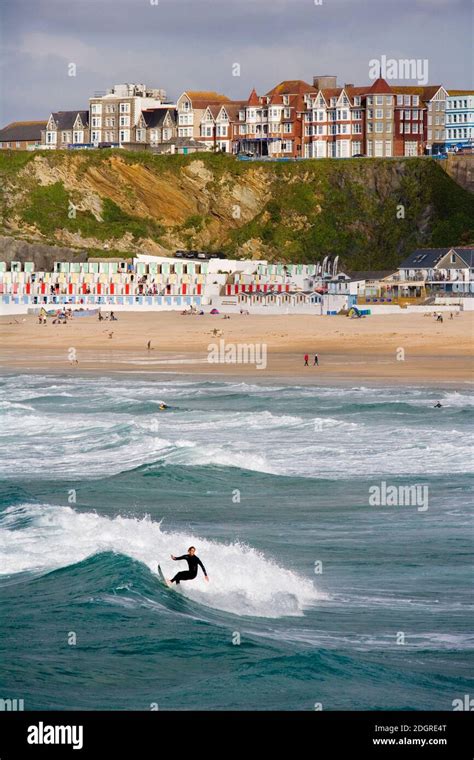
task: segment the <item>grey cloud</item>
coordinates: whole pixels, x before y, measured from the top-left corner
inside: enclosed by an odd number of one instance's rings
[[[470,64],[473,49],[470,34],[470,0],[376,0],[323,0],[322,6],[315,6],[314,0],[160,0],[156,7],[147,0],[60,0],[0,0],[0,26],[3,38],[0,72],[4,84],[0,94],[0,121],[46,117],[51,110],[87,106],[87,98],[96,90],[101,90],[118,81],[140,81],[165,88],[174,99],[185,88],[217,89],[233,97],[246,97],[253,86],[263,93],[283,78],[301,78],[310,81],[314,73],[336,73],[341,81],[367,82],[369,59],[383,55],[399,58],[429,58],[430,82],[462,87],[472,87]],[[78,77],[67,78],[67,63],[73,60],[78,66]],[[232,77],[232,63],[241,63],[241,77]]]

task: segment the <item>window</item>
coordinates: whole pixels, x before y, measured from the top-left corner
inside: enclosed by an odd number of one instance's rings
[[[120,113],[130,113],[130,103],[120,103]]]
[[[284,111],[284,118],[289,119],[291,116],[291,110],[289,108],[285,108]]]
[[[367,125],[367,131],[368,133],[372,133],[373,131],[373,126],[372,122],[368,122]]]
[[[286,106],[290,105],[289,104],[289,95],[285,94],[284,96],[283,94],[283,104]]]
[[[410,120],[411,118],[411,111],[407,110],[404,112],[404,116],[405,120]]]
[[[362,125],[360,124],[353,124],[352,127],[352,133],[355,134],[361,134],[362,132]]]
[[[404,105],[406,106],[410,106],[410,97],[409,95],[405,95],[404,98]]]
[[[120,130],[120,142],[129,142],[129,130]]]
[[[419,132],[419,128],[418,123],[413,123],[412,126],[412,133],[417,134]]]
[[[417,95],[413,95],[412,98],[412,102],[414,106],[419,106],[419,96]]]
[[[292,152],[293,148],[293,143],[290,139],[289,141],[283,141],[283,152]]]
[[[370,157],[374,156],[373,155],[373,142],[368,142],[367,145],[367,155]]]
[[[377,133],[381,133],[384,131],[384,127],[383,123],[379,122],[378,121],[375,125],[375,132]]]
[[[375,156],[378,157],[382,157],[383,155],[383,149],[384,145],[383,141],[379,140],[375,141]]]
[[[392,129],[392,125],[391,122],[389,122],[385,124],[385,132],[387,133],[391,133]]]
[[[388,105],[392,105],[393,103],[393,97],[391,95],[387,95],[389,96],[386,96],[386,104]]]
[[[128,116],[120,116],[120,125],[121,127],[130,125],[130,117]]]
[[[16,141],[16,148],[20,148],[21,143],[19,142],[21,141]]]
[[[375,115],[376,114],[375,118],[378,119],[383,119],[383,109],[376,109]]]
[[[412,119],[414,120],[418,120],[419,116],[419,112],[418,110],[414,110],[412,113]]]
[[[362,143],[359,141],[354,141],[352,144],[352,155],[362,154]]]
[[[137,129],[136,132],[136,138],[138,142],[144,141],[145,137],[144,136],[145,131],[142,129]]]
[[[355,120],[361,120],[362,118],[362,111],[360,110],[354,110],[352,114],[352,118]]]
[[[407,134],[411,132],[411,124],[409,123],[405,123],[404,128],[404,133]]]
[[[292,129],[292,124],[290,123],[284,123],[283,126],[283,131],[285,134],[290,133],[291,133]]]
[[[98,131],[92,131],[91,136],[92,143],[93,142],[98,142],[100,139],[100,132]]]
[[[392,155],[392,145],[391,141],[386,141],[385,144],[385,156],[387,157],[391,157]]]
[[[440,109],[440,102],[438,101],[436,101],[435,108],[436,111],[439,111]]]
[[[354,105],[356,106],[360,106],[361,104],[361,97],[359,96],[355,96],[354,99]]]
[[[377,105],[383,105],[383,96],[379,95],[377,95],[375,99],[376,106]]]
[[[403,104],[403,95],[397,95],[397,104],[398,106],[402,106]]]

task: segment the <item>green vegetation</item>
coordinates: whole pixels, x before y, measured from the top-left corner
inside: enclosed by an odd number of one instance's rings
[[[26,225],[36,227],[49,243],[58,243],[62,229],[91,240],[95,255],[122,256],[113,243],[129,232],[133,240],[130,251],[139,249],[141,239],[150,239],[171,246],[224,251],[232,257],[241,257],[243,245],[254,239],[259,251],[269,259],[291,262],[320,260],[326,255],[339,255],[346,270],[394,268],[414,247],[437,247],[472,244],[474,239],[474,197],[455,183],[436,161],[427,159],[350,159],[338,161],[330,159],[295,162],[244,162],[224,154],[157,155],[147,152],[128,152],[120,150],[97,150],[80,152],[62,151],[27,152],[7,151],[0,153],[0,210],[6,230],[20,228],[20,234],[32,236]],[[160,223],[150,216],[139,216],[121,207],[119,197],[128,210],[146,191],[148,174],[161,177],[160,192],[177,193],[177,199],[189,191],[200,213],[192,213],[183,221],[179,207],[174,222]],[[38,156],[50,167],[70,176],[75,192],[68,192],[61,181],[48,185],[41,184],[28,165]],[[79,211],[84,201],[83,184],[101,200],[101,221],[90,211]],[[240,222],[233,217],[234,197],[249,198],[255,213],[249,221],[248,211]],[[146,171],[126,172],[126,179],[116,173],[116,161],[142,168]],[[117,175],[117,192],[114,202],[106,196],[106,187],[114,184]],[[205,172],[187,170],[197,161],[204,165]],[[159,201],[155,202],[154,213],[160,218]],[[203,189],[196,194],[196,177]],[[232,195],[238,183],[239,193]]]
[[[163,231],[162,227],[153,220],[134,217],[125,212],[111,200],[107,198],[103,198],[102,215],[102,221],[98,220],[90,211],[79,211],[75,206],[77,200],[74,194],[68,194],[61,182],[57,182],[52,185],[35,187],[29,194],[29,201],[22,213],[23,220],[30,225],[35,225],[47,238],[53,238],[57,229],[65,229],[71,232],[79,232],[84,237],[105,240],[122,238],[126,233],[130,233],[134,239],[147,238],[158,240]]]

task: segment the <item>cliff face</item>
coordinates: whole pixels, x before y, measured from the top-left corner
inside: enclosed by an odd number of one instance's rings
[[[230,157],[203,154],[196,156],[160,156],[114,151],[0,154],[0,233],[34,243],[59,245],[95,255],[107,253],[130,254],[141,252],[169,254],[178,249],[224,250],[228,255],[296,261],[312,261],[329,254],[340,254],[345,265],[354,268],[384,268],[394,265],[415,246],[467,245],[473,241],[474,204],[472,195],[454,182],[434,161],[426,159],[392,160],[331,160],[278,163],[239,162]]]

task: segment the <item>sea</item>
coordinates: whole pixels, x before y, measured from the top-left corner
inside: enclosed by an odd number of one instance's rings
[[[109,375],[4,374],[0,382],[1,429],[0,540],[0,698],[23,700],[25,710],[451,710],[454,702],[473,692],[472,573],[472,449],[474,396],[468,385],[443,390],[419,386],[309,386],[143,373],[118,373]],[[157,564],[168,578],[187,565],[170,557],[183,555],[192,544],[207,570],[209,582],[202,575],[171,590],[158,581]]]

